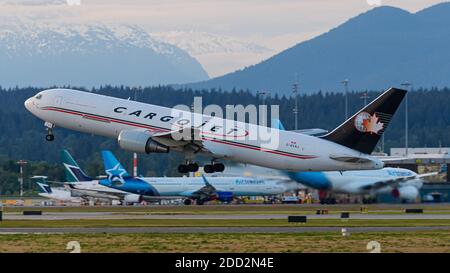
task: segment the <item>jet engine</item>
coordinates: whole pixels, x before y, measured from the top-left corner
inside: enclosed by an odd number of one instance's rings
[[[404,199],[409,200],[414,200],[418,197],[419,193],[419,191],[416,187],[412,186],[402,186],[404,187],[397,188],[392,191],[392,195],[396,198]]]
[[[217,199],[222,202],[231,202],[233,199],[233,192],[217,192]]]
[[[124,196],[124,202],[128,204],[133,204],[142,202],[143,199],[142,196],[135,194],[128,194]]]
[[[144,131],[130,130],[124,130],[120,132],[118,139],[119,146],[123,149],[127,151],[141,153],[169,153],[169,147],[160,144],[152,140],[150,134]]]

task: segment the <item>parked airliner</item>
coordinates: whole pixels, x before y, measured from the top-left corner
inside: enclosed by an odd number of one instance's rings
[[[86,200],[98,199],[113,202],[114,199],[124,204],[131,204],[143,202],[143,197],[139,195],[104,186],[100,184],[98,179],[94,179],[86,175],[67,150],[62,150],[62,157],[64,166],[66,181],[65,185],[71,190],[71,195],[75,197],[80,197]]]
[[[53,188],[46,183],[46,181],[47,177],[43,176],[36,176],[31,178],[37,180],[36,183],[39,187],[40,191],[39,194],[40,196],[54,200],[65,202],[76,203],[80,203],[82,202],[82,198],[72,196],[71,191],[63,187],[55,188]]]
[[[280,131],[274,128],[236,121],[138,102],[69,89],[53,89],[42,91],[25,101],[25,107],[33,114],[44,121],[48,132],[46,139],[50,141],[54,140],[53,129],[57,126],[91,134],[106,136],[117,139],[120,147],[126,151],[145,153],[167,153],[172,150],[184,153],[186,160],[185,164],[181,164],[178,169],[182,173],[198,171],[199,165],[194,161],[196,155],[200,153],[206,154],[212,159],[210,164],[204,166],[205,173],[224,171],[224,165],[216,162],[222,159],[288,171],[332,171],[380,169],[385,165],[382,161],[369,155],[373,150],[407,92],[392,87],[331,132],[321,137],[316,137],[292,131]]]
[[[378,170],[347,171],[341,172],[332,171],[324,172],[285,172],[291,179],[308,187],[319,190],[321,201],[330,199],[325,197],[331,193],[339,193],[357,195],[369,195],[373,196],[379,193],[390,193],[396,198],[407,201],[416,201],[419,195],[419,191],[423,184],[423,178],[439,174],[436,172],[422,174],[418,174],[410,170],[401,168],[385,168]],[[280,130],[284,130],[284,127],[278,119],[271,122]]]
[[[109,178],[100,181],[100,184],[116,189],[156,199],[167,198],[185,198],[185,205],[191,204],[191,200],[196,200],[196,203],[200,205],[207,201],[214,200],[218,200],[224,202],[231,202],[235,196],[269,196],[278,195],[288,191],[298,189],[298,184],[287,179],[269,179],[254,177],[205,177],[204,175],[201,177],[132,177],[128,173],[116,158],[110,151],[102,151],[102,155],[105,167],[105,171]]]

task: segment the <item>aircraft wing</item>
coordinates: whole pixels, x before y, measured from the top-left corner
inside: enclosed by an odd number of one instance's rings
[[[407,176],[377,181],[377,182],[362,186],[361,189],[364,190],[368,191],[373,190],[378,190],[385,187],[391,186],[395,187],[410,180],[414,179],[418,179],[430,176],[436,175],[439,173],[437,172],[432,172],[434,173],[429,173],[417,175]]]
[[[217,194],[217,191],[215,187],[209,183],[204,175],[202,175],[203,181],[205,182],[205,186],[204,186],[199,189],[194,191],[190,191],[182,193],[182,195],[186,196],[191,197],[202,199],[208,198]]]
[[[192,128],[183,128],[179,130],[175,131],[155,133],[151,137],[152,140],[173,149],[182,149],[186,147],[191,147],[197,152],[205,149],[202,142],[201,131],[196,128]]]
[[[417,178],[423,178],[425,177],[434,176],[439,174],[439,172],[433,172],[429,173],[421,174],[417,175]]]
[[[394,161],[394,162],[403,161],[410,159],[412,158],[402,157],[398,157],[382,156],[373,156],[376,158],[384,162],[388,162],[387,163]]]

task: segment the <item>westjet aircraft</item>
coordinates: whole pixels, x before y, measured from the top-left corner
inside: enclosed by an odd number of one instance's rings
[[[66,181],[64,184],[70,188],[71,195],[75,197],[80,197],[86,200],[93,199],[97,199],[106,200],[112,202],[112,200],[117,200],[124,204],[131,204],[143,202],[143,197],[139,195],[126,192],[101,185],[98,180],[96,180],[86,175],[67,150],[62,150],[62,157],[65,171]]]
[[[331,132],[321,137],[316,137],[292,131],[282,131],[272,128],[169,108],[69,89],[52,89],[43,91],[25,101],[25,107],[33,114],[44,121],[48,132],[46,139],[50,141],[54,140],[53,129],[57,126],[91,134],[106,136],[117,139],[120,147],[128,151],[142,153],[167,153],[171,151],[183,152],[187,161],[178,168],[181,173],[196,172],[200,166],[194,161],[197,154],[202,153],[207,155],[212,159],[211,163],[204,166],[205,173],[224,171],[224,165],[216,162],[222,159],[288,171],[334,171],[380,169],[384,166],[382,161],[369,155],[379,140],[405,95],[406,91],[392,87]]]
[[[145,177],[132,177],[128,173],[116,158],[110,151],[102,151],[102,155],[106,173],[109,177],[100,181],[100,184],[116,189],[145,196],[148,198],[154,197],[156,199],[181,197],[185,199],[185,204],[190,205],[194,199],[199,206],[207,201],[214,200],[218,200],[224,202],[231,202],[235,196],[269,196],[281,194],[288,191],[298,189],[298,184],[287,179],[266,179],[251,177]]]
[[[81,197],[76,197],[72,196],[71,191],[63,187],[57,188],[53,188],[46,183],[46,181],[47,177],[43,176],[35,176],[31,178],[37,180],[36,183],[39,187],[40,191],[38,194],[43,197],[54,200],[65,202],[77,203],[81,203],[82,201]]]

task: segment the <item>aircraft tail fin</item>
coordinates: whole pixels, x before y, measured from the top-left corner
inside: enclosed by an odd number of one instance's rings
[[[51,187],[47,184],[42,182],[37,182],[36,180],[36,183],[39,187],[40,192],[43,193],[51,194],[52,192],[52,191]]]
[[[390,88],[370,103],[344,122],[331,132],[321,137],[322,138],[350,148],[366,154],[371,154],[376,146],[381,137],[406,94],[408,91],[395,88]]]
[[[77,182],[88,181],[92,181],[93,179],[85,174],[82,169],[81,169],[68,151],[68,150],[63,149],[61,153],[62,158],[65,172],[65,176],[66,182]]]
[[[107,174],[110,180],[112,180],[111,177],[118,176],[121,178],[131,177],[130,176],[126,170],[117,159],[111,151],[105,151],[107,150],[103,151],[102,152],[102,156],[104,163],[104,167]]]
[[[279,119],[273,119],[275,118],[271,119],[271,124],[272,128],[275,128],[281,131],[284,131],[285,129],[285,128],[282,123]]]

